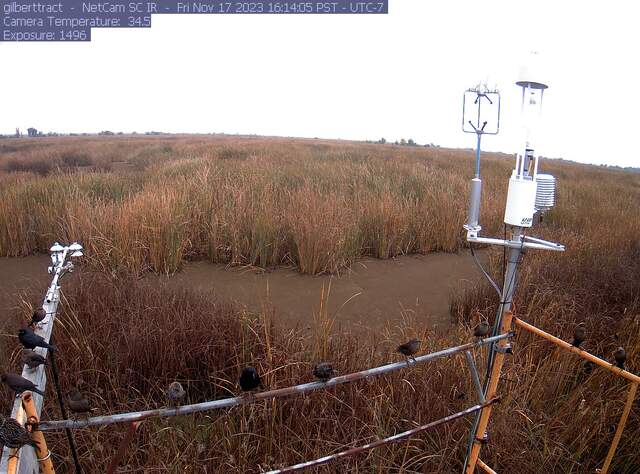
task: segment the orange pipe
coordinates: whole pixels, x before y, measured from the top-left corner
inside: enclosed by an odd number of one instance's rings
[[[486,473],[491,474],[497,474],[497,472],[491,468],[479,458],[477,460],[477,466],[484,470]]]
[[[49,451],[42,431],[36,429],[31,431],[31,436],[38,444],[38,448],[35,449],[40,466],[41,472],[44,474],[55,474],[55,472]],[[38,424],[39,420],[31,392],[26,391],[22,395],[22,404],[28,418],[28,422],[33,426]]]
[[[132,440],[138,427],[142,422],[141,421],[137,422],[134,422],[130,424],[125,436],[122,440],[119,445],[116,453],[108,467],[107,474],[114,474],[120,462],[124,456],[128,447]]]
[[[609,362],[580,349],[526,322],[516,317],[513,318],[515,324],[557,345],[562,348],[571,352],[604,368],[612,372],[617,375],[621,376],[636,384],[640,383],[640,377],[632,373],[622,369]]]
[[[602,468],[598,473],[606,474],[609,468],[620,440],[631,409],[636,396],[636,392],[638,387],[638,383],[632,383],[629,390],[626,403],[615,433],[613,440]]]

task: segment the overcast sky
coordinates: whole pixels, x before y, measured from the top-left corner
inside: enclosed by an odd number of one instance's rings
[[[94,30],[91,43],[0,43],[0,133],[12,133],[16,127],[63,132],[131,131],[214,132],[355,139],[406,138],[453,147],[473,147],[476,139],[460,132],[463,90],[485,80],[503,93],[501,134],[484,139],[483,149],[512,152],[518,149],[519,90],[514,84],[519,66],[528,51],[538,50],[547,67],[544,119],[535,148],[542,155],[600,164],[640,166],[638,147],[640,98],[639,52],[640,40],[636,2],[554,2],[390,0],[390,14],[365,16],[189,15],[154,15],[152,29]]]

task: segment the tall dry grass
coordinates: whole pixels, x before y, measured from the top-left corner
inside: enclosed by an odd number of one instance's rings
[[[88,393],[101,414],[165,406],[163,391],[173,379],[180,380],[187,390],[189,403],[239,394],[236,382],[242,367],[251,364],[257,367],[270,389],[313,380],[312,367],[322,357],[330,358],[341,372],[346,373],[399,358],[392,354],[400,332],[413,335],[418,328],[404,327],[386,331],[365,342],[353,336],[329,334],[328,314],[317,315],[327,332],[309,335],[273,325],[268,311],[257,319],[232,306],[223,305],[195,293],[172,291],[135,280],[113,279],[103,274],[85,275],[65,284],[66,291],[56,328],[56,343],[60,349],[61,383],[65,391],[77,384]],[[308,395],[168,420],[149,420],[143,424],[135,444],[123,463],[130,471],[197,472],[258,472],[261,467],[282,465],[333,451],[351,442],[358,443],[443,416],[452,408],[458,409],[473,399],[461,358],[453,362],[454,372],[443,361],[397,374]],[[457,439],[463,435],[465,423],[458,423],[404,445],[394,446],[340,465],[339,472],[391,472],[403,469],[413,471],[428,466],[442,473],[459,465]],[[103,472],[114,452],[123,433],[122,426],[76,431],[81,463],[90,472]],[[47,434],[58,471],[72,470],[63,433]],[[19,355],[13,343],[2,345],[2,358],[15,365]],[[56,418],[60,416],[51,392],[43,417]],[[425,349],[441,347],[445,342],[432,335],[426,337]],[[0,410],[7,411],[11,397],[1,388]],[[12,322],[5,330],[12,333],[18,321]],[[335,466],[322,471],[335,472]]]
[[[460,250],[464,243],[459,230],[465,217],[466,169],[462,154],[444,150],[342,143],[318,143],[269,139],[176,139],[172,140],[119,138],[104,140],[82,138],[19,142],[22,148],[0,157],[6,173],[0,173],[0,256],[14,256],[46,251],[51,239],[80,238],[97,258],[96,266],[114,271],[125,270],[138,274],[150,270],[166,273],[176,272],[186,259],[206,258],[213,262],[266,267],[281,264],[296,265],[303,273],[339,272],[361,256],[387,258],[402,254]],[[25,172],[35,152],[56,164],[60,154],[86,153],[91,166],[53,166],[46,175]],[[508,164],[496,158],[487,164],[488,173],[506,172]],[[502,192],[491,185],[487,187],[487,202]],[[487,224],[497,221],[494,210],[488,206]],[[10,164],[22,160],[23,169]]]

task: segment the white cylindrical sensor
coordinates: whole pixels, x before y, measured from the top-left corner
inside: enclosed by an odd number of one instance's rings
[[[465,227],[469,230],[480,230],[479,219],[481,195],[482,182],[480,178],[475,178],[471,180],[470,192],[468,220]]]
[[[536,182],[530,178],[520,178],[512,176],[509,182],[507,201],[505,212],[504,222],[510,225],[522,227],[531,227],[533,222],[533,216],[535,212]]]

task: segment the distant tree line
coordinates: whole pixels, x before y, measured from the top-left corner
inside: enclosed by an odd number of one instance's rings
[[[433,147],[437,147],[439,146],[432,143],[423,145],[419,145],[415,140],[411,138],[407,139],[401,138],[398,142],[398,140],[392,143],[393,145],[406,146],[413,146],[418,147],[416,146]],[[371,143],[384,145],[390,143],[383,137],[376,141],[370,140],[366,140],[366,143]]]

